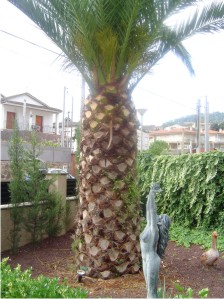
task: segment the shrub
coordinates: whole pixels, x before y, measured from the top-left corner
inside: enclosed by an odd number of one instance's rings
[[[206,229],[217,229],[224,230],[224,203],[223,199],[224,195],[224,153],[217,151],[199,154],[187,154],[179,156],[162,156],[154,157],[144,153],[139,156],[139,173],[140,179],[139,184],[141,187],[141,199],[145,202],[147,196],[152,182],[160,182],[164,191],[157,196],[157,207],[159,213],[166,213],[171,217],[173,221],[181,223],[181,225],[191,228],[196,227],[203,227]]]
[[[59,284],[59,279],[57,278],[50,279],[42,275],[41,275],[36,278],[31,278],[32,272],[31,268],[24,271],[21,270],[21,266],[19,264],[13,271],[7,263],[7,259],[3,259],[1,263],[1,298],[86,298],[88,292],[79,288],[75,289],[68,286],[66,286],[65,282]]]

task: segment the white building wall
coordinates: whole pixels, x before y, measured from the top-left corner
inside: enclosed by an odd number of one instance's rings
[[[24,94],[22,95],[17,95],[14,99],[14,96],[11,100],[14,102],[23,103],[24,101],[25,99],[27,104],[31,104],[42,107],[42,104],[35,100],[29,97],[28,95]]]
[[[142,150],[147,150],[149,147],[149,134],[144,132],[142,132],[142,139],[143,137],[142,142],[143,140],[142,146]],[[141,150],[141,132],[139,129],[137,132],[138,141],[137,146],[138,150]]]
[[[3,129],[4,121],[4,110],[3,112],[4,108],[3,110],[3,106],[4,105],[0,104],[0,129]]]
[[[6,128],[7,116],[7,112],[13,112],[16,114],[16,118],[20,129],[24,129],[27,130],[31,129],[31,125],[34,125],[36,120],[36,116],[42,116],[43,118],[43,132],[46,133],[52,132],[53,122],[53,113],[48,111],[33,109],[35,108],[30,108],[26,106],[25,119],[24,121],[23,112],[23,107],[19,106],[15,106],[4,104],[5,105],[0,105],[2,111],[1,116],[1,129],[5,129]]]

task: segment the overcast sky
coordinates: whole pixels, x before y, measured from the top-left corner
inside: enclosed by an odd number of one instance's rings
[[[69,89],[66,95],[66,114],[72,110],[72,96],[74,100],[74,120],[78,122],[80,113],[81,87],[81,77],[79,73],[74,71],[69,73],[63,70],[63,60],[59,58],[57,53],[62,53],[40,29],[35,26],[26,16],[6,0],[0,0],[0,93],[6,96],[28,92],[53,108],[63,109],[64,85]],[[186,68],[177,58],[169,54],[140,82],[133,94],[133,99],[137,108],[143,108],[147,109],[143,119],[145,125],[153,124],[158,125],[169,120],[196,113],[196,103],[200,97],[202,105],[202,113],[206,95],[209,103],[210,112],[224,112],[224,33],[209,35],[198,35],[186,40],[185,45],[191,54],[196,76],[192,78]],[[22,39],[30,41],[35,44],[28,43]],[[88,86],[85,93],[88,94]]]

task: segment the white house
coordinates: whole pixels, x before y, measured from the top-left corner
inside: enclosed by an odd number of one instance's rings
[[[170,128],[163,130],[157,130],[149,133],[150,144],[157,140],[168,142],[170,151],[174,153],[186,153],[193,152],[197,146],[197,133],[195,129],[191,128],[181,127],[176,128]],[[220,132],[209,130],[208,134],[209,140],[209,150],[217,149],[223,151],[224,151],[224,132]],[[204,146],[205,140],[205,132],[201,130],[200,135],[201,139],[200,146],[200,151],[203,152],[205,145]]]
[[[41,101],[28,93],[24,93],[6,97],[1,94],[0,115],[1,115],[0,122],[0,129],[13,129],[13,125],[16,118],[19,128],[22,130],[36,130],[45,133],[51,133],[56,132],[58,135],[58,117],[62,110],[50,107],[46,104]],[[56,129],[57,130],[53,129],[53,124],[54,120],[56,124]]]

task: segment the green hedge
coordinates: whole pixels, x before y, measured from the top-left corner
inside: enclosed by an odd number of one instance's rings
[[[146,152],[139,155],[138,159],[140,187],[141,185],[141,198],[144,203],[147,196],[152,182],[160,182],[164,191],[157,196],[157,204],[158,212],[168,214],[172,220],[190,228],[199,226],[204,228],[224,230],[224,152],[215,151],[211,152],[198,154],[189,154],[177,156],[161,156],[153,157]]]

